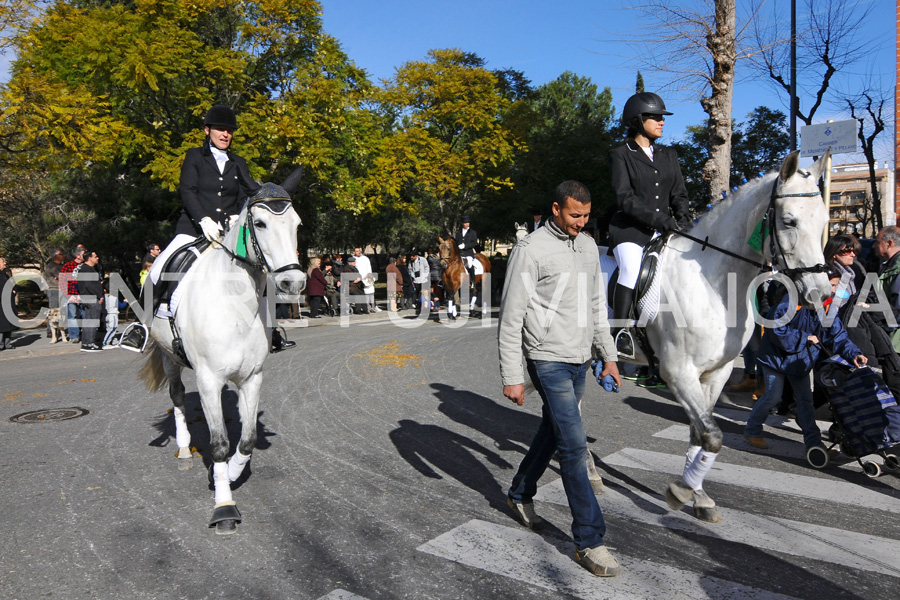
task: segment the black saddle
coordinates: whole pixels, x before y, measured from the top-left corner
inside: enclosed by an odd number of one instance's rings
[[[672,235],[662,235],[653,239],[644,247],[638,279],[636,283],[631,310],[632,319],[638,320],[640,316],[640,301],[651,288],[659,268],[659,258]],[[612,298],[618,278],[619,271],[617,267],[615,271],[611,276],[607,288],[607,298]]]
[[[196,260],[211,244],[204,236],[199,236],[196,240],[182,247],[169,258],[163,266],[159,282],[154,289],[154,314],[160,304],[169,302],[182,277],[186,273]]]

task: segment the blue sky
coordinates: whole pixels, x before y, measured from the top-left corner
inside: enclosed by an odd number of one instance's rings
[[[552,2],[532,0],[323,0],[325,30],[340,40],[346,53],[377,82],[392,75],[406,61],[424,59],[429,49],[457,47],[483,57],[490,69],[509,68],[520,70],[537,86],[551,81],[567,70],[589,78],[601,88],[608,86],[612,89],[614,103],[619,110],[634,90],[636,68],[626,64],[627,47],[617,40],[635,21],[636,13],[622,9],[623,3],[606,0],[559,0]],[[867,24],[866,37],[883,41],[863,68],[882,77],[892,87],[894,79],[895,5],[887,0],[871,0],[875,6],[873,16]],[[762,105],[788,112],[785,98],[779,97],[767,83],[743,80],[739,65],[733,115],[740,122],[754,107]],[[697,101],[667,100],[668,108],[676,114],[667,121],[666,139],[680,138],[687,126],[703,123],[705,115]],[[826,105],[817,112],[817,123],[829,118],[839,120],[849,118],[837,109]],[[646,89],[652,92],[663,83],[662,75],[642,70]],[[834,158],[837,164],[862,160],[862,155],[845,154]],[[878,158],[893,161],[890,145],[886,144]],[[798,11],[806,3],[799,0]],[[787,0],[776,0],[788,7]],[[890,136],[881,134],[886,142]]]

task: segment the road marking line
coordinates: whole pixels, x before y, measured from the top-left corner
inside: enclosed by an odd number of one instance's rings
[[[599,578],[589,573],[573,560],[574,547],[570,540],[561,540],[552,544],[535,533],[520,527],[512,528],[477,520],[472,520],[420,546],[420,551],[552,591],[586,600],[643,600],[663,597],[669,600],[692,600],[698,598],[715,598],[721,600],[790,600],[790,597],[738,584],[721,579],[615,553],[622,566],[622,572],[617,578]]]
[[[707,481],[752,488],[758,491],[768,491],[845,504],[860,508],[870,508],[893,512],[900,511],[900,491],[889,487],[871,488],[852,483],[780,472],[764,469],[728,464],[717,461],[707,476]],[[608,465],[679,475],[683,473],[684,457],[680,456],[630,448],[626,448],[602,459]]]
[[[323,596],[317,600],[369,600],[362,596],[357,595],[342,589],[337,589],[324,596]]]
[[[607,480],[606,493],[597,497],[605,516],[613,515],[642,523],[709,536],[753,547],[811,559],[824,561],[848,567],[900,577],[900,567],[884,562],[884,558],[900,556],[900,541],[785,519],[753,514],[738,510],[718,507],[723,520],[716,524],[709,524],[696,520],[688,511],[674,512],[669,509],[664,499],[628,488],[613,487]],[[569,506],[560,478],[540,487],[534,500]]]

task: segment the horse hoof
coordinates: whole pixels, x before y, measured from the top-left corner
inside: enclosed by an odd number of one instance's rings
[[[720,521],[721,517],[718,512],[714,501],[701,489],[693,492],[694,510],[694,514],[697,519],[706,522],[714,523]]]
[[[178,470],[188,470],[192,468],[193,464],[193,455],[189,447],[183,447],[176,453],[176,457],[178,461]]]
[[[705,522],[714,523],[718,522],[722,519],[715,506],[711,507],[704,507],[694,506],[694,514],[697,519]]]
[[[232,519],[228,519],[230,520],[221,521],[215,524],[215,535],[230,535],[236,533],[236,521]]]
[[[605,487],[602,479],[590,479],[590,484],[593,491],[595,495],[601,495],[605,494]]]
[[[215,506],[212,517],[209,523],[209,527],[216,527],[216,535],[228,535],[236,532],[236,523],[241,522],[241,515],[233,501]]]
[[[693,496],[693,491],[678,480],[669,484],[666,490],[665,495],[668,506],[673,510],[677,511],[681,510],[684,506]]]

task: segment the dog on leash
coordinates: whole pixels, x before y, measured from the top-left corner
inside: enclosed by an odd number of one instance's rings
[[[66,329],[65,327],[61,327],[60,322],[60,308],[50,308],[48,318],[49,327],[51,334],[51,344],[54,344],[58,342],[67,342],[68,340]]]

